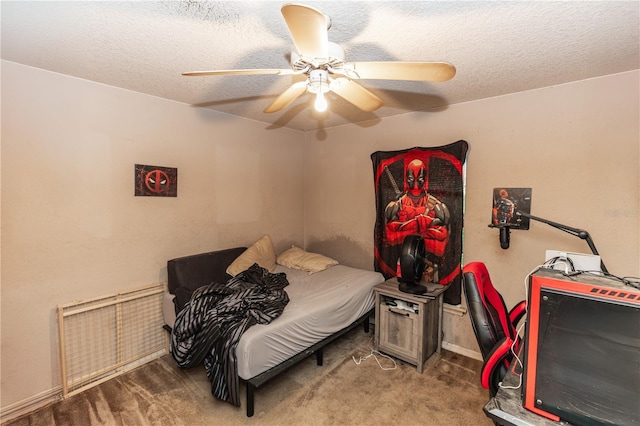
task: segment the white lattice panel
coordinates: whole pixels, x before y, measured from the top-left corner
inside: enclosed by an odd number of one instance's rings
[[[167,334],[163,329],[162,304],[164,284],[154,284],[146,287],[99,298],[58,306],[58,316],[63,396],[69,396],[114,377],[128,370],[158,357],[167,352]]]

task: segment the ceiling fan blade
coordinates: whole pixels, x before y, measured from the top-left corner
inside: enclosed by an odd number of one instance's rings
[[[354,72],[356,77],[362,79],[410,80],[417,81],[428,81],[439,82],[446,81],[454,77],[456,73],[455,67],[449,63],[441,62],[357,62],[345,63],[344,68],[350,77]]]
[[[281,11],[288,27],[298,54],[303,57],[311,59],[318,58],[327,58],[328,54],[328,29],[327,17],[321,12],[311,7],[295,4],[287,4],[282,7]]]
[[[270,104],[263,112],[268,113],[276,112],[284,108],[297,98],[303,94],[306,90],[307,84],[306,80],[294,83],[287,89],[277,97],[275,101]]]
[[[267,74],[288,75],[293,73],[293,70],[289,69],[238,69],[236,70],[219,70],[203,71],[199,71],[185,72],[181,74],[184,76],[198,76],[221,75],[248,75]]]
[[[366,112],[370,112],[380,107],[383,103],[382,99],[352,80],[345,78],[335,78],[330,85],[330,89],[339,96]]]

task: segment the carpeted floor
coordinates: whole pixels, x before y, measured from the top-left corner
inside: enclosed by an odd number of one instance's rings
[[[324,366],[317,366],[313,355],[258,389],[255,395],[255,416],[246,418],[244,403],[244,386],[242,390],[243,407],[239,408],[216,400],[211,396],[209,384],[203,368],[180,370],[168,355],[84,392],[8,422],[5,426],[48,425],[79,425],[83,426],[112,425],[348,425],[360,426],[401,424],[406,425],[493,425],[481,410],[490,395],[479,384],[480,362],[446,351],[431,358],[423,374],[418,374],[414,366],[398,361],[395,370],[383,370],[372,356],[357,364],[353,361],[372,353],[373,335],[358,328],[324,348]],[[392,361],[378,357],[383,368],[393,367]]]

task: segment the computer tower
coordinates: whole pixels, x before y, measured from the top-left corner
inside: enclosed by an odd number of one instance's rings
[[[640,290],[612,279],[585,273],[569,276],[558,270],[542,268],[529,277],[528,298],[528,312],[525,336],[522,400],[524,408],[548,418],[581,425],[640,425]]]

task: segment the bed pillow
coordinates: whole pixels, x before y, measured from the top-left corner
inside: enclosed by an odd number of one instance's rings
[[[308,252],[300,248],[294,246],[277,256],[277,263],[288,268],[306,271],[310,274],[324,270],[339,263],[338,261],[317,253]]]
[[[268,235],[266,235],[257,241],[233,261],[226,270],[229,275],[234,276],[241,272],[246,270],[255,263],[271,272],[275,271],[276,259],[275,250],[272,241]]]

